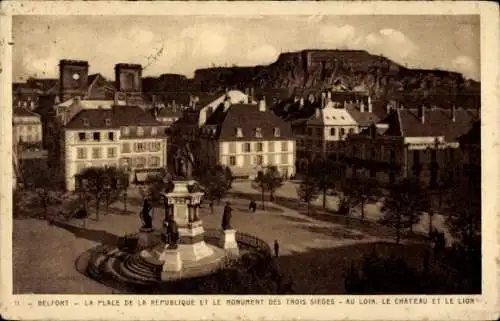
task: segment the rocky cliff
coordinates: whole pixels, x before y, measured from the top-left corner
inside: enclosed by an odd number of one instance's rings
[[[220,90],[226,88],[263,88],[267,89],[278,88],[309,88],[320,89],[340,85],[347,90],[355,89],[369,91],[375,98],[390,98],[399,93],[411,93],[415,95],[435,95],[465,93],[479,94],[479,83],[467,80],[459,73],[439,70],[410,69],[400,65],[384,57],[373,55],[361,50],[304,50],[304,51],[281,54],[275,62],[266,66],[244,67],[220,67],[200,69],[196,71],[193,79],[171,77],[168,83],[158,78],[153,87],[157,90],[175,90],[182,87],[204,92]],[[148,85],[144,87],[146,91],[153,86]]]

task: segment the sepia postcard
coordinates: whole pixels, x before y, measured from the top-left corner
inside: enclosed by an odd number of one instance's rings
[[[498,267],[499,132],[499,9],[494,2],[207,2],[7,1],[1,3],[0,28],[0,134],[1,318],[8,320],[411,320],[497,320],[500,316]]]

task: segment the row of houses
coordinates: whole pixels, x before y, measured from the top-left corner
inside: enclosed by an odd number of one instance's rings
[[[60,67],[59,92],[56,99],[39,100],[38,112],[43,116],[49,109],[63,126],[64,135],[59,137],[63,152],[61,156],[64,167],[66,187],[69,191],[75,189],[75,177],[85,168],[91,166],[118,166],[129,172],[131,181],[142,181],[148,174],[168,167],[171,150],[168,133],[179,133],[188,138],[199,164],[208,166],[218,164],[229,166],[235,177],[253,178],[267,166],[276,166],[285,178],[289,178],[304,170],[315,160],[330,157],[348,164],[347,175],[366,175],[388,183],[402,177],[416,177],[432,186],[461,174],[465,159],[470,162],[472,158],[463,156],[460,137],[468,137],[469,147],[475,136],[468,133],[479,120],[479,109],[469,110],[455,107],[448,109],[427,105],[414,107],[374,102],[366,91],[347,92],[332,88],[316,92],[295,92],[293,99],[267,97],[263,94],[257,96],[253,90],[231,90],[203,96],[203,100],[191,99],[187,108],[174,109],[156,101],[155,96],[146,101],[141,85],[142,69],[141,65],[119,64],[115,66],[116,79],[112,89],[108,82],[100,82],[88,74],[88,62],[61,60]],[[37,115],[23,106],[14,109],[17,140],[41,139],[39,133],[44,124],[38,117],[36,133],[30,134],[27,126],[32,126]],[[282,108],[284,101],[286,113],[281,113],[276,109],[279,104]]]

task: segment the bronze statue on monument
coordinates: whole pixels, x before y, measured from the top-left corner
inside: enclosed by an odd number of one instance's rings
[[[184,139],[179,139],[179,142],[176,143],[177,147],[174,159],[174,179],[179,180],[193,180],[193,168],[195,163],[195,159],[188,142]]]

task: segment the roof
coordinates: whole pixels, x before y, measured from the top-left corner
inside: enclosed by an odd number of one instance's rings
[[[40,117],[40,115],[29,110],[25,108],[21,107],[16,107],[14,108],[13,109],[13,116],[24,117]]]
[[[160,108],[158,112],[158,117],[175,117],[180,118],[182,115],[182,111],[179,109],[173,110],[170,108]]]
[[[334,108],[332,103],[330,102],[325,108],[321,109],[321,118],[316,117],[316,114],[312,115],[307,122],[308,125],[313,125],[336,126],[344,126],[357,125],[357,122],[345,108]]]
[[[106,129],[104,128],[116,129],[122,126],[161,126],[162,124],[154,118],[152,114],[136,106],[115,106],[111,109],[85,109],[80,111],[66,126],[67,129]],[[88,125],[84,125],[84,119],[87,119]],[[108,118],[108,124],[106,121]]]
[[[380,118],[375,114],[372,112],[365,111],[369,108],[367,107],[366,107],[364,112],[362,112],[358,109],[353,107],[350,107],[346,109],[348,112],[352,117],[359,125],[363,127],[371,125],[371,124],[379,122]]]
[[[83,109],[97,109],[100,107],[107,109],[111,108],[114,104],[114,100],[89,100],[85,99],[85,100],[80,99],[78,102],[79,104]],[[65,101],[55,106],[58,107],[69,107],[76,103],[78,101],[73,98],[70,99]]]
[[[239,140],[243,141],[254,140],[272,140],[292,139],[292,133],[290,125],[280,118],[267,108],[265,111],[260,111],[258,105],[252,104],[233,104],[226,111],[221,107],[217,108],[208,119],[205,126],[202,126],[202,133],[205,128],[212,128],[216,129],[215,138],[221,140]],[[259,138],[255,137],[256,128],[260,128],[263,136]],[[236,137],[236,130],[241,127],[243,137]],[[279,128],[280,134],[279,138],[274,136],[274,128]]]
[[[433,108],[435,109],[425,109],[425,122],[423,123],[419,118],[417,109],[398,109],[391,113],[386,119],[382,121],[388,123],[389,128],[384,135],[389,136],[422,137],[435,136],[444,136],[449,141],[455,141],[462,135],[472,128],[473,124],[479,117],[479,110],[455,109],[455,120],[452,119],[452,109]]]

